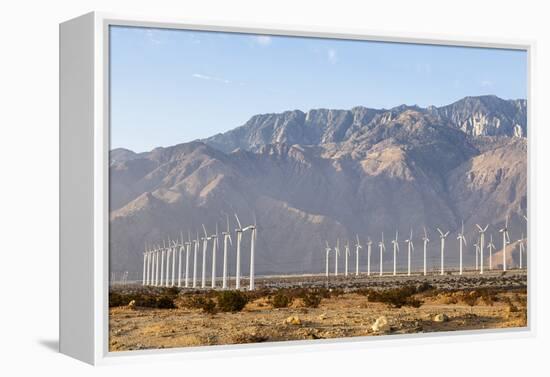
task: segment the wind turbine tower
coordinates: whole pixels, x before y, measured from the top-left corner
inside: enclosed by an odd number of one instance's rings
[[[198,255],[200,242],[199,237],[199,232],[197,232],[196,239],[192,242],[194,242],[194,248],[193,269],[193,278],[192,287],[196,289],[197,283],[197,269]]]
[[[396,235],[394,240],[392,240],[393,248],[393,274],[395,277],[396,273],[396,268],[397,254],[399,251],[398,232],[399,231],[396,231]]]
[[[367,276],[370,276],[371,268],[371,260],[372,242],[369,236],[368,238],[367,245]]]
[[[190,231],[188,231],[188,240],[185,244],[186,248],[186,254],[185,273],[185,280],[184,284],[185,288],[189,288],[189,264],[190,254],[190,250],[192,243],[191,238]]]
[[[237,221],[238,227],[235,231],[236,231],[237,244],[236,249],[236,278],[235,276],[236,282],[236,289],[240,289],[240,258],[241,244],[243,229],[238,217],[235,213],[235,217]]]
[[[324,241],[326,242],[325,252],[326,254],[326,266],[325,270],[326,270],[325,274],[328,279],[329,275],[329,258],[331,249],[328,243],[328,241]]]
[[[478,229],[480,234],[479,246],[480,254],[480,274],[483,274],[484,270],[484,247],[485,233],[489,225],[486,225],[483,229],[479,224],[475,224]]]
[[[227,289],[227,277],[228,267],[227,263],[228,249],[228,241],[232,246],[232,241],[230,231],[229,217],[230,216],[226,215],[227,223],[227,230],[226,232],[222,232],[222,234],[224,241],[223,263],[222,280],[222,289]]]
[[[339,238],[337,238],[337,241],[335,249],[335,265],[334,276],[338,276],[338,256],[340,255],[339,244]]]
[[[345,246],[345,275],[347,278],[348,274],[348,258],[350,254],[350,251],[349,242],[348,240]]]
[[[243,231],[251,230],[250,259],[250,267],[249,286],[249,290],[255,290],[255,269],[254,271],[255,263],[255,245],[257,237],[257,229],[256,218],[254,215],[254,225],[250,225],[243,229]]]
[[[359,274],[359,252],[362,247],[360,244],[359,236],[356,233],[356,246],[355,244],[356,250],[356,270],[355,275],[358,276]]]
[[[464,223],[462,220],[462,225],[461,232],[458,234],[457,239],[459,242],[459,275],[463,275],[463,243],[466,247],[467,245],[466,239],[464,235]]]
[[[437,229],[440,234],[441,246],[441,270],[440,275],[444,275],[444,254],[445,240],[448,235],[449,235],[449,231],[448,231],[445,233],[438,228]]]
[[[508,217],[507,215],[505,222],[505,227],[499,230],[502,234],[503,260],[503,271],[507,271],[506,252],[506,245],[510,243],[510,240],[508,232]]]
[[[200,239],[203,241],[202,260],[202,267],[201,284],[201,288],[206,288],[206,257],[208,242],[211,238],[212,237],[209,237],[205,227],[203,223],[202,225],[205,236]]]
[[[216,260],[217,248],[219,244],[218,235],[218,225],[216,222],[216,233],[210,237],[213,241],[212,252],[212,270],[211,287],[213,290],[216,286]]]
[[[407,242],[408,256],[408,276],[412,275],[411,274],[411,255],[414,250],[414,247],[412,239],[412,229],[411,227],[409,239],[405,240],[406,244]]]
[[[429,239],[427,235],[427,231],[425,226],[424,229],[424,237],[422,238],[423,242],[423,273],[425,277],[427,274],[427,265],[426,261],[427,251],[427,245],[429,241]]]

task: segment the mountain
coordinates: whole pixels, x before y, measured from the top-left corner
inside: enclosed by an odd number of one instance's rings
[[[388,245],[398,229],[402,241],[412,228],[418,251],[424,225],[430,233],[429,263],[434,265],[439,261],[437,227],[451,231],[454,238],[463,221],[469,241],[476,237],[475,223],[490,223],[493,233],[510,216],[511,238],[518,238],[525,226],[522,216],[527,206],[527,151],[526,122],[522,121],[526,101],[507,101],[492,97],[469,97],[448,106],[424,109],[414,106],[400,106],[387,111],[356,107],[350,110],[312,110],[306,113],[297,111],[255,116],[243,126],[208,139],[140,153],[119,149],[111,151],[110,180],[110,230],[111,270],[140,272],[144,243],[161,243],[169,237],[188,237],[187,230],[194,239],[204,223],[212,234],[217,223],[220,231],[225,230],[226,214],[230,214],[230,228],[234,231],[233,213],[237,212],[243,224],[258,223],[256,270],[259,274],[319,272],[324,269],[324,244],[326,239],[333,245],[338,237],[344,246],[348,239],[353,250],[356,233],[365,243],[368,236],[376,243],[383,232]],[[454,239],[448,238],[446,258],[452,264],[458,257]],[[472,241],[466,251],[466,262],[474,258]],[[246,272],[249,252],[243,252],[242,267]],[[230,255],[230,271],[234,271],[234,249]],[[249,235],[244,237],[244,250],[248,250]],[[372,264],[379,259],[374,247]]]
[[[504,100],[494,96],[480,96],[478,97],[467,97],[447,106],[439,107],[431,106],[425,109],[414,106],[401,105],[388,110],[383,109],[379,110],[362,107],[356,107],[350,110],[339,110],[321,109],[311,110],[306,113],[299,110],[289,111],[278,114],[266,114],[256,115],[243,125],[227,132],[202,140],[207,144],[228,154],[236,148],[255,151],[265,145],[280,143],[311,145],[342,142],[347,140],[360,130],[387,124],[405,111],[410,110],[424,114],[428,114],[437,119],[438,124],[461,130],[468,135],[479,136],[527,136],[527,105],[525,100]]]

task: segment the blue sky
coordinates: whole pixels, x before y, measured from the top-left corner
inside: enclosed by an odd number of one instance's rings
[[[330,108],[347,109],[360,105],[375,108],[389,108],[402,104],[425,106],[449,104],[465,96],[491,94],[507,99],[527,98],[527,54],[522,51],[324,39],[124,27],[111,27],[111,148],[123,147],[140,152],[206,137],[232,129],[245,123],[252,115],[298,109],[305,111],[314,108]]]

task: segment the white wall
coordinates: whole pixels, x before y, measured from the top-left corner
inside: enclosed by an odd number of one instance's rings
[[[394,374],[408,372],[413,375],[435,375],[443,371],[447,377],[469,373],[498,372],[499,376],[524,375],[546,365],[550,339],[549,328],[548,293],[543,295],[543,287],[550,287],[549,275],[537,274],[536,306],[538,335],[534,338],[466,343],[456,338],[443,344],[436,340],[423,341],[419,347],[413,339],[401,346],[382,346],[378,349],[312,352],[302,353],[297,350],[283,355],[245,357],[210,361],[197,360],[185,362],[122,366],[95,369],[51,351],[56,345],[58,330],[58,62],[58,23],[92,10],[210,20],[247,21],[297,25],[343,26],[378,31],[412,31],[437,35],[535,39],[537,43],[535,81],[536,127],[537,196],[531,198],[537,208],[536,217],[531,213],[534,235],[546,227],[548,220],[543,214],[548,210],[548,200],[541,195],[548,190],[548,174],[542,174],[549,156],[544,144],[549,132],[545,114],[549,99],[550,35],[547,9],[543,9],[543,1],[401,1],[384,0],[375,2],[339,0],[330,2],[286,0],[247,1],[243,0],[219,1],[117,0],[43,1],[2,1],[0,16],[2,56],[0,60],[1,111],[0,164],[1,168],[0,203],[1,227],[0,272],[2,287],[0,317],[2,321],[0,374],[7,375],[4,369],[14,369],[10,374],[37,373],[128,375],[170,375],[206,371],[226,375],[231,371],[243,372],[244,364],[266,376],[285,374],[328,375],[373,372]],[[530,246],[537,251],[539,264],[549,263],[548,252],[535,237]]]

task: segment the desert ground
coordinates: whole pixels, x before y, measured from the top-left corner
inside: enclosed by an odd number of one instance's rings
[[[109,327],[109,345],[111,351],[150,349],[313,339],[322,339],[484,329],[527,327],[527,275],[525,271],[516,270],[505,272],[487,272],[483,275],[470,271],[461,276],[453,273],[441,276],[437,274],[406,276],[357,276],[329,278],[319,275],[279,277],[266,277],[257,279],[257,290],[250,292],[224,291],[231,292],[221,299],[221,291],[174,288],[143,287],[139,284],[112,285],[110,291]],[[233,307],[235,296],[247,299],[242,308]]]

